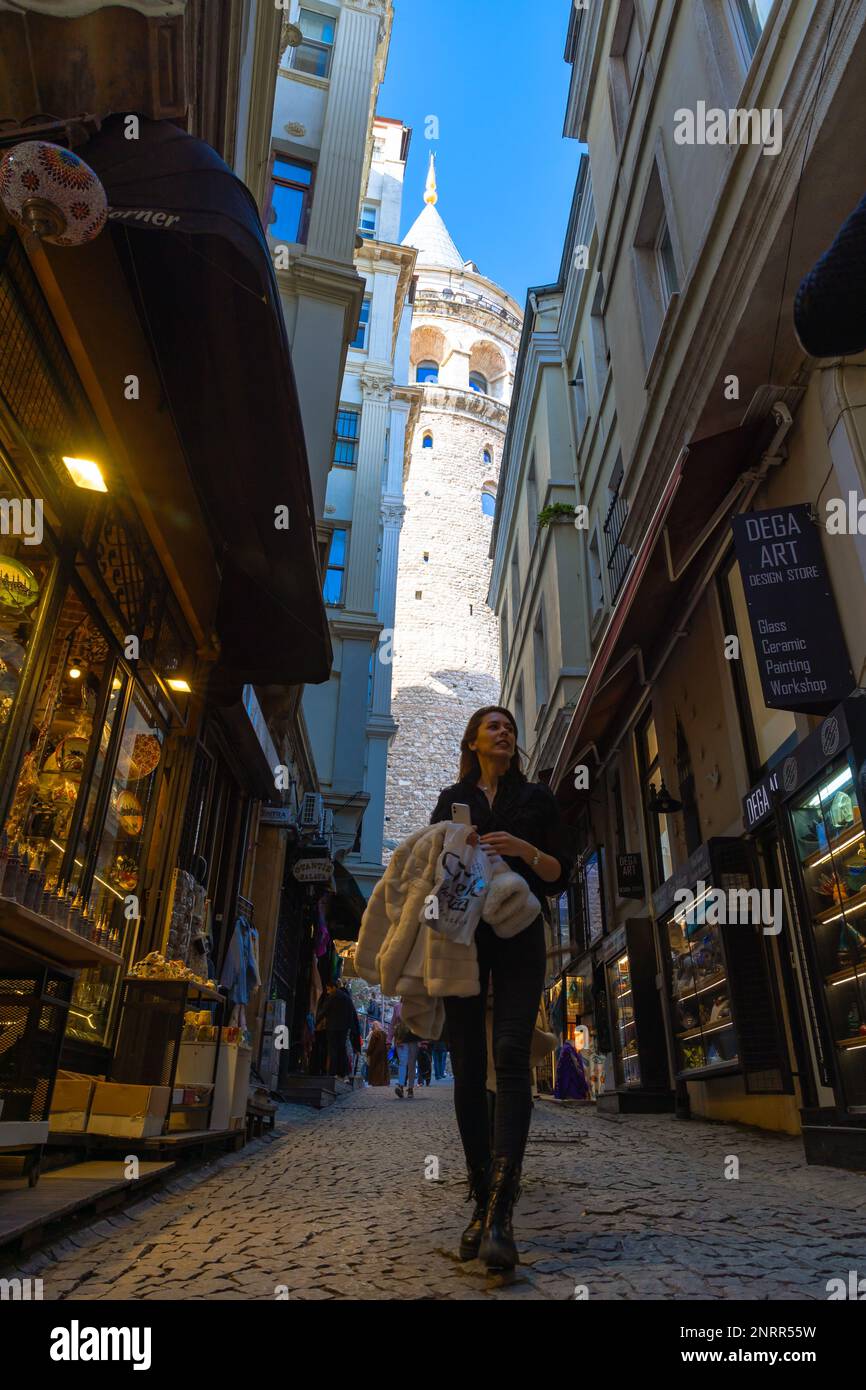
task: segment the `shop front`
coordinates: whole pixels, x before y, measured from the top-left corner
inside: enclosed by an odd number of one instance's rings
[[[738,1095],[771,1096],[793,1094],[768,944],[768,933],[779,933],[782,918],[771,910],[771,898],[759,891],[756,859],[746,838],[716,837],[706,842],[652,895],[666,985],[666,1000],[675,1082],[686,1089],[689,1113],[724,1119]]]
[[[751,790],[744,802],[744,819],[756,836],[772,827],[779,836],[785,890],[798,965],[795,1004],[803,1020],[810,1069],[803,1079],[802,1131],[808,1162],[866,1170],[866,916],[866,854],[863,817],[866,798],[866,700],[860,690],[825,717],[817,729],[795,747],[778,767]]]
[[[607,1078],[607,1088],[598,1098],[599,1109],[614,1113],[655,1113],[673,1110],[673,1096],[669,1083],[663,1019],[656,981],[656,959],[651,924],[647,919],[631,918],[609,933],[595,953],[603,987],[598,993],[606,999],[613,1076]]]

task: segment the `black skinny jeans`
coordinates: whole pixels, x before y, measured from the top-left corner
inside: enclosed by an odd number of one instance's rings
[[[496,1098],[493,1155],[521,1164],[531,1121],[530,1048],[544,982],[546,953],[543,917],[539,916],[528,928],[509,939],[499,938],[487,923],[481,922],[475,936],[480,978],[480,994],[469,998],[447,997],[444,1001],[453,1073],[456,1117],[468,1165],[483,1166],[491,1158],[486,1089],[487,1059],[486,1026],[486,1001],[489,978],[493,981],[493,1049],[497,1091]]]

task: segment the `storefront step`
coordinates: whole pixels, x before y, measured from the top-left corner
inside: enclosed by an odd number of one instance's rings
[[[282,1101],[318,1109],[323,1109],[335,1102],[338,1097],[336,1077],[299,1075],[287,1077],[276,1093]]]
[[[124,1160],[96,1160],[45,1171],[36,1187],[22,1187],[20,1180],[11,1179],[0,1182],[0,1251],[9,1251],[9,1246],[27,1250],[56,1236],[58,1222],[67,1223],[84,1215],[91,1218],[127,1202],[133,1192],[136,1197],[155,1182],[164,1180],[176,1166],[174,1162],[139,1162],[138,1178],[127,1177],[128,1165]]]
[[[596,1101],[597,1111],[602,1114],[639,1114],[672,1112],[674,1108],[674,1095],[671,1091],[655,1092],[643,1089],[633,1091],[625,1090],[600,1094]]]

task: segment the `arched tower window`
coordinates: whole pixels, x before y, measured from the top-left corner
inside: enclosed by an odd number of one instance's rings
[[[482,394],[489,394],[489,389],[488,381],[485,376],[479,372],[470,372],[469,379],[469,386],[472,391]]]
[[[486,465],[492,463],[492,450],[488,447],[483,448],[483,461]]]
[[[424,433],[422,440],[422,447],[426,449],[433,449],[433,436],[431,432],[428,431]]]
[[[437,363],[432,361],[427,360],[418,363],[416,367],[416,383],[427,383],[436,384],[438,381],[438,376],[439,368]]]
[[[492,517],[495,513],[496,484],[490,479],[483,484],[481,501],[483,514]]]

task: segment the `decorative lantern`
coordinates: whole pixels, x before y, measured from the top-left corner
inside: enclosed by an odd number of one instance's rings
[[[80,245],[94,239],[102,229],[107,219],[107,201],[105,191],[96,173],[74,152],[52,143],[41,141],[31,141],[16,145],[0,159],[0,201],[12,219],[49,243],[62,246]]]

